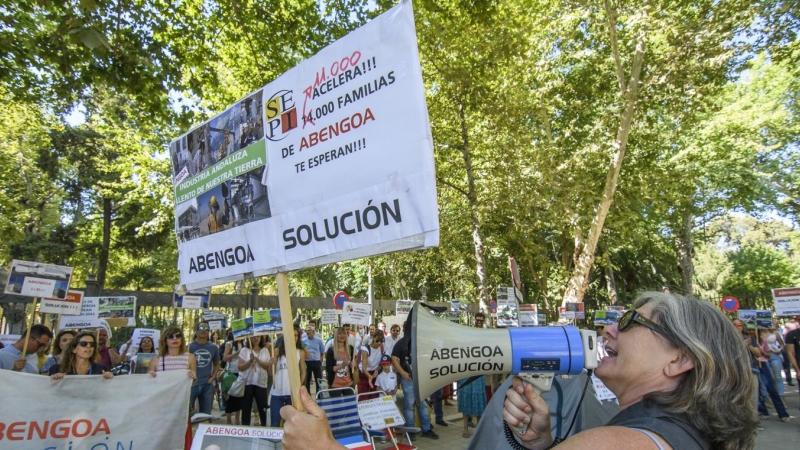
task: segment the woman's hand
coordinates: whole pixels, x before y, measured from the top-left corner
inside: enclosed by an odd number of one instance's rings
[[[549,405],[534,390],[532,385],[523,383],[521,379],[515,377],[511,386],[507,391],[502,414],[503,418],[512,429],[517,428],[524,424],[528,425],[524,434],[516,434],[523,445],[528,448],[533,449],[547,448],[553,441],[551,430],[550,411]],[[534,414],[530,417],[527,416],[532,410]]]
[[[105,380],[109,380],[114,377],[113,373],[110,371],[104,371],[103,373],[103,377]]]
[[[149,370],[147,373],[151,375],[151,376],[155,378],[156,376],[156,371],[152,370]]]
[[[190,370],[188,370],[188,377],[194,381],[192,382],[196,382],[196,375],[194,371]]]
[[[61,373],[55,373],[57,374],[53,374],[51,377],[52,380],[57,381],[63,379],[65,374]]]

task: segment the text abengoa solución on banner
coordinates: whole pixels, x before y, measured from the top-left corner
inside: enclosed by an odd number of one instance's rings
[[[432,141],[421,74],[411,2],[403,2],[336,42],[170,144],[176,202],[175,227],[178,240],[181,283],[191,290],[251,276],[259,276],[389,252],[438,246],[439,230]]]

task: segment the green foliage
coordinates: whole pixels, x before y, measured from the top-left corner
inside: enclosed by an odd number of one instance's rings
[[[734,295],[745,295],[749,293],[767,292],[774,288],[795,286],[798,281],[797,268],[793,266],[785,253],[775,248],[759,245],[751,245],[727,255],[732,266],[730,274],[721,287],[724,293]]]

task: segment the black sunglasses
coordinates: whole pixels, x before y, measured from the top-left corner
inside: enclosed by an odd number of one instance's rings
[[[44,343],[39,341],[35,339],[34,340],[37,344],[39,349],[40,349],[49,345],[49,342]]]
[[[624,315],[619,318],[618,323],[618,331],[625,331],[635,324],[640,325],[660,334],[666,338],[671,342],[671,339],[664,329],[651,320],[640,314],[635,310],[632,309],[627,311]]]
[[[93,341],[79,341],[78,344],[79,346],[84,347],[90,347],[95,348],[97,345],[97,343]]]
[[[169,339],[179,339],[183,337],[184,336],[180,333],[176,333],[178,334],[170,334],[166,336],[168,340]]]
[[[210,326],[198,326],[197,329],[199,331],[208,331],[210,330]]]

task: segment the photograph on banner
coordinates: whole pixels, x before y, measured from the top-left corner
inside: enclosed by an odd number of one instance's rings
[[[609,326],[615,324],[624,313],[622,311],[618,311],[595,311],[594,320],[594,326]]]
[[[328,324],[338,325],[339,321],[339,310],[333,309],[322,309],[321,324],[324,325],[330,325]]]
[[[282,323],[279,309],[273,309],[269,310],[260,310],[254,312],[253,323],[254,336],[260,336],[270,334],[268,333],[282,332]]]
[[[539,322],[538,305],[534,304],[519,304],[519,324],[524,327],[529,326],[538,326]]]
[[[283,429],[277,428],[255,427],[232,425],[200,424],[195,433],[190,450],[282,450],[281,442],[283,435]]]
[[[566,303],[565,305],[566,311],[566,315],[567,319],[585,319],[584,302],[579,302],[577,303]]]
[[[396,300],[396,316],[407,316],[410,312],[413,306],[413,301],[409,300]]]
[[[517,300],[513,293],[513,286],[510,292],[510,296],[507,295],[502,297],[499,295],[500,291],[498,289],[497,310],[497,326],[502,327],[515,327],[519,326],[519,308]]]
[[[772,311],[768,310],[740,310],[737,311],[738,318],[749,328],[754,328],[765,329],[774,328],[774,322],[772,316]]]
[[[795,287],[791,288],[784,288],[772,289],[772,293],[776,315],[779,317],[782,316],[787,316],[800,315],[800,287]]]
[[[63,300],[50,298],[42,299],[39,304],[39,311],[43,313],[51,313],[67,315],[77,315],[81,314],[81,307],[83,296],[83,292],[79,291],[69,290],[65,299]]]
[[[344,304],[342,318],[342,324],[360,325],[367,326],[371,325],[371,305],[364,303],[345,302]]]
[[[5,293],[15,295],[62,300],[66,299],[69,286],[73,271],[72,267],[47,264],[18,260],[12,260],[11,268],[8,279],[6,280]]]
[[[240,340],[245,339],[254,335],[253,322],[253,317],[247,317],[247,318],[235,320],[231,321],[231,326],[234,337],[234,340]]]
[[[204,309],[202,313],[202,320],[210,324],[211,326],[211,322],[219,322],[219,329],[227,329],[228,325],[228,320],[227,315],[223,312],[218,310]]]
[[[21,337],[21,335],[17,334],[0,334],[0,343],[1,343],[5,346],[3,347],[8,347],[16,343]]]
[[[98,318],[110,319],[125,318],[133,319],[136,308],[136,296],[119,296],[117,297],[98,297],[98,309],[99,311]]]
[[[622,311],[622,312],[626,311],[624,306],[612,305],[607,305],[603,307],[605,311]]]
[[[180,283],[190,289],[242,279],[248,273],[259,276],[385,253],[433,247],[439,244],[439,225],[433,148],[411,3],[404,1],[328,46],[221,113],[170,143],[176,204],[174,225],[178,239]],[[245,134],[241,123],[259,124],[258,133]]]
[[[158,355],[157,353],[137,353],[133,362],[133,373],[138,374],[146,374],[148,370],[149,365],[152,358]]]
[[[180,295],[176,292],[174,293],[173,302],[173,307],[184,309],[208,309],[210,304],[210,289],[198,289],[191,291],[189,291],[182,295]]]

